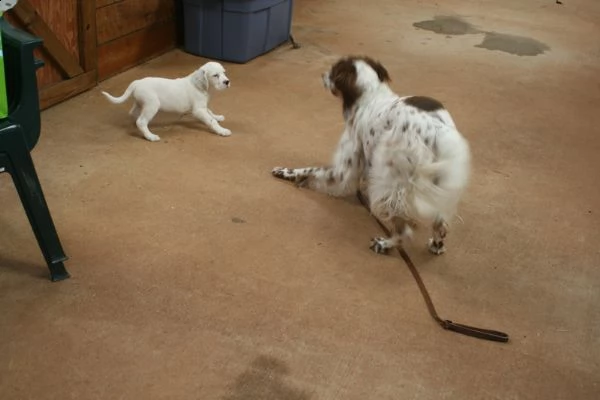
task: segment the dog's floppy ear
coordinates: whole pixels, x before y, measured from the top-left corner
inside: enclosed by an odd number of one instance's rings
[[[206,71],[202,68],[198,68],[192,75],[192,81],[195,86],[200,89],[205,91],[208,90],[209,86],[208,77]]]
[[[377,61],[368,57],[365,57],[364,60],[366,62],[370,65],[373,70],[377,73],[378,77],[381,82],[388,82],[391,80],[388,72],[379,61]]]

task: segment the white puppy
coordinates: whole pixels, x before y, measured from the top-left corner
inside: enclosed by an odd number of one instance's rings
[[[186,77],[171,79],[156,77],[148,77],[133,81],[122,96],[117,98],[112,96],[106,92],[102,92],[113,104],[123,104],[131,95],[134,99],[134,104],[129,114],[135,118],[137,126],[147,140],[152,141],[157,141],[161,138],[149,130],[148,125],[158,111],[177,113],[182,115],[189,113],[204,123],[215,133],[222,136],[229,136],[231,131],[220,126],[219,122],[224,121],[225,117],[221,115],[216,115],[208,108],[209,94],[209,85],[219,90],[224,90],[230,86],[230,81],[226,75],[224,67],[216,62],[208,62]]]
[[[272,173],[276,177],[292,181],[299,185],[336,196],[352,194],[364,184],[366,188],[372,213],[381,220],[392,225],[392,236],[387,238],[378,237],[373,239],[370,247],[374,252],[383,253],[400,245],[411,236],[412,228],[420,221],[428,220],[432,222],[432,236],[429,242],[429,250],[438,255],[445,251],[444,240],[448,230],[448,222],[452,219],[469,179],[471,157],[468,143],[457,129],[449,113],[439,101],[425,96],[398,96],[388,85],[390,79],[387,71],[380,63],[367,57],[350,56],[340,59],[323,77],[324,84],[334,95],[342,98],[345,128],[332,161],[329,166],[300,168],[275,168]]]

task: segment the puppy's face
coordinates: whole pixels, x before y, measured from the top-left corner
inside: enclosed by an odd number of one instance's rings
[[[223,90],[230,87],[230,79],[226,76],[224,67],[220,63],[214,62],[208,62],[201,67],[197,72],[199,76],[199,79],[201,79],[206,87],[211,86],[218,90]]]
[[[343,98],[344,110],[350,109],[361,96],[365,92],[376,88],[383,83],[390,81],[389,75],[386,69],[378,62],[368,57],[362,56],[350,56],[342,58],[335,63],[329,71],[323,74],[322,78],[324,86],[335,96]]]

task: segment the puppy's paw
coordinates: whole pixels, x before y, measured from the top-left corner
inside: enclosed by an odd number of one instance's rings
[[[230,136],[232,134],[231,130],[224,128],[223,129],[218,131],[217,134],[221,136]]]
[[[150,135],[146,135],[145,138],[150,141],[153,142],[155,142],[160,141],[160,137],[158,135],[152,134]]]
[[[221,115],[214,115],[214,119],[219,122],[221,122],[225,121],[225,116]]]
[[[435,255],[440,255],[446,252],[446,248],[443,242],[437,242],[432,238],[430,238],[428,244],[428,248],[431,253]]]
[[[378,254],[388,254],[388,253],[390,249],[388,242],[386,238],[378,237],[376,237],[371,240],[369,248],[374,252]]]

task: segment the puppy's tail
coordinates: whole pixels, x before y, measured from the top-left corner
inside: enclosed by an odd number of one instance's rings
[[[115,97],[104,91],[102,91],[102,93],[111,103],[116,104],[121,104],[128,100],[136,86],[134,80],[127,88],[123,95],[119,97]]]

